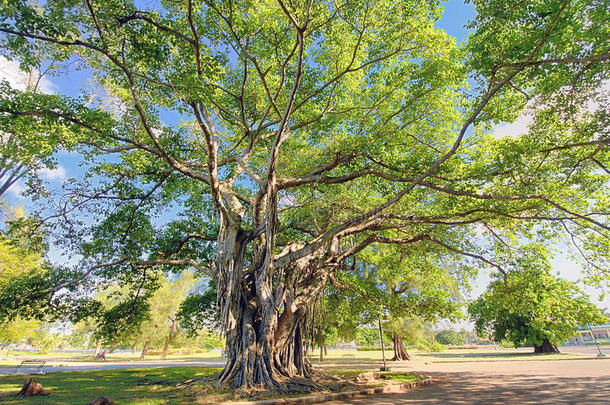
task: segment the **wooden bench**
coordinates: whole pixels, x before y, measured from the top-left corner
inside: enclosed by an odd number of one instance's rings
[[[39,366],[37,374],[44,374],[42,370],[46,362],[45,360],[23,360],[19,366],[17,366],[16,370],[16,374],[20,374],[20,372],[23,366]]]

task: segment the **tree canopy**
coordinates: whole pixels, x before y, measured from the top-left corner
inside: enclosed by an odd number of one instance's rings
[[[585,326],[591,323],[596,324],[605,320],[601,312],[575,284],[554,276],[546,268],[535,267],[509,273],[507,279],[492,282],[485,293],[468,307],[479,335],[491,335],[496,342],[511,341],[515,346],[530,345],[534,346],[536,352],[558,352],[557,346],[572,337],[579,327]]]
[[[103,90],[92,95],[44,94],[0,85],[0,131],[42,145],[40,149],[65,150],[80,155],[87,174],[69,183],[53,204],[53,214],[43,217],[55,239],[80,262],[52,287],[44,289],[38,295],[64,294],[87,299],[83,286],[117,280],[129,289],[124,308],[157,288],[155,273],[193,268],[215,280],[220,326],[227,338],[228,364],[218,379],[231,387],[259,385],[277,389],[293,376],[311,377],[311,368],[304,356],[302,335],[314,301],[339,273],[357,272],[356,258],[368,248],[389,244],[415,246],[451,266],[471,266],[475,260],[507,278],[522,254],[505,246],[531,242],[546,245],[567,238],[586,264],[592,283],[607,283],[608,255],[608,99],[603,97],[608,60],[604,2],[595,0],[528,1],[516,8],[504,0],[477,0],[469,40],[462,47],[435,25],[442,10],[437,2],[372,0],[326,1],[164,1],[154,9],[127,0],[47,1],[40,5],[18,0],[0,2],[0,26],[3,53],[26,68],[76,63]],[[524,135],[496,138],[490,132],[497,123],[514,121],[525,108],[533,115],[533,123]]]

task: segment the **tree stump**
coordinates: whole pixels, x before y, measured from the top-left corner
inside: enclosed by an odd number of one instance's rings
[[[24,384],[21,390],[17,395],[17,396],[21,395],[25,397],[36,396],[38,395],[47,396],[51,394],[51,391],[43,388],[43,386],[39,383],[30,378],[28,378]]]
[[[102,396],[99,397],[93,401],[88,403],[87,405],[115,405],[115,402],[114,402],[106,397]]]

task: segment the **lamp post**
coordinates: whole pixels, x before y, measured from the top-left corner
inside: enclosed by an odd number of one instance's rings
[[[390,369],[386,367],[385,351],[384,346],[382,333],[382,329],[380,317],[378,317],[378,320],[379,336],[382,350],[383,366],[380,370],[381,371],[390,371]]]
[[[594,334],[590,323],[588,321],[587,325],[588,324],[591,335],[597,347],[599,354],[595,357],[600,358],[604,358],[607,356],[601,352],[600,346]]]

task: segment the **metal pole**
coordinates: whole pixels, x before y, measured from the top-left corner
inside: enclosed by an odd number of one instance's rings
[[[597,347],[599,353],[596,357],[601,358],[602,358],[607,356],[601,352],[600,346],[594,334],[590,323],[588,323],[589,329],[592,337]]]
[[[381,371],[389,371],[386,365],[385,352],[382,334],[382,330],[380,318],[378,318],[378,321],[379,335],[382,351],[383,365],[383,369],[382,367]]]

